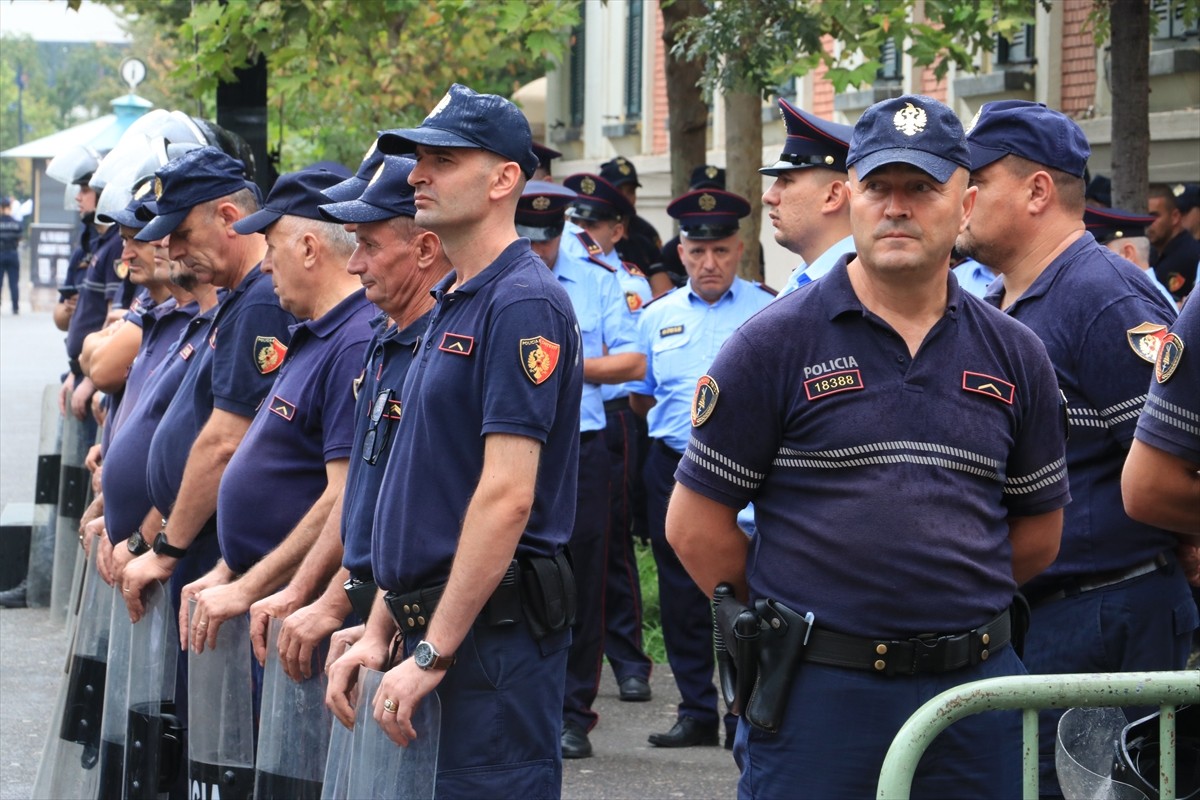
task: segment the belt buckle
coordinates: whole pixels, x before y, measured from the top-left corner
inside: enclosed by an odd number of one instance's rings
[[[948,643],[955,637],[947,635],[937,636],[914,637],[908,641],[913,646],[913,655],[910,674],[929,673],[939,673],[945,671],[946,656],[949,651]]]

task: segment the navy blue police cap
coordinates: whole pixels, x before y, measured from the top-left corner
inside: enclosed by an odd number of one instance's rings
[[[1079,178],[1084,176],[1090,152],[1088,141],[1079,125],[1063,114],[1040,103],[1016,100],[986,102],[973,119],[967,136],[971,157],[971,170],[978,170],[1010,154]]]
[[[961,122],[951,109],[935,99],[921,95],[905,95],[876,103],[867,109],[854,127],[849,143],[846,167],[855,167],[857,178],[861,180],[878,168],[895,163],[911,165],[927,173],[939,183],[947,183],[958,167],[970,169],[971,162]]]
[[[782,171],[811,167],[821,167],[843,173],[847,171],[847,158],[850,140],[854,129],[848,125],[828,121],[797,108],[781,97],[778,102],[787,133],[781,154],[775,164],[763,167],[758,171],[769,176],[778,176]]]
[[[535,141],[532,145],[533,152],[537,157],[541,168],[547,171],[547,173],[551,172],[551,162],[555,159],[562,157],[563,153]]]
[[[609,181],[597,175],[586,173],[579,173],[564,179],[563,185],[576,192],[578,196],[572,200],[565,213],[569,218],[593,221],[600,221],[631,218],[635,213],[634,207],[622,193]]]
[[[515,218],[517,233],[535,242],[549,241],[560,236],[564,228],[566,208],[577,195],[574,190],[546,181],[531,181],[526,186],[518,202]]]
[[[1094,201],[1105,206],[1111,206],[1111,179],[1107,176],[1096,174],[1090,181],[1087,186],[1085,193],[1085,200],[1090,201]]]
[[[725,170],[714,165],[706,164],[695,167],[692,171],[689,182],[689,191],[704,189],[717,189],[724,190],[726,185],[726,175]]]
[[[147,225],[148,220],[138,216],[137,212],[152,198],[153,176],[147,176],[134,185],[131,199],[124,208],[107,213],[97,213],[96,220],[103,224],[116,224],[130,229],[141,230]]]
[[[378,146],[386,155],[404,155],[414,153],[416,145],[436,147],[481,149],[489,151],[518,164],[528,180],[540,163],[532,148],[532,136],[528,120],[515,104],[499,95],[480,94],[456,82],[417,128],[389,130],[380,135]]]
[[[328,203],[339,203],[351,200],[357,199],[363,192],[383,161],[384,155],[378,148],[378,139],[376,139],[365,154],[356,173],[352,176],[324,190]]]
[[[416,212],[414,200],[415,188],[407,180],[416,163],[413,158],[402,156],[384,156],[359,197],[341,202],[325,204],[320,207],[320,213],[326,219],[337,222],[358,224],[376,222],[402,216],[413,218]]]
[[[636,187],[641,187],[635,166],[629,160],[622,156],[617,156],[600,166],[599,176],[603,178],[614,186],[618,187],[628,183],[633,183]]]
[[[184,220],[193,207],[209,201],[228,196],[247,188],[258,194],[257,188],[245,178],[245,164],[229,155],[218,147],[208,146],[189,151],[156,170],[153,185],[154,199],[143,206],[141,214],[154,216],[135,238],[140,241],[158,241],[173,232]]]
[[[322,191],[342,181],[342,176],[330,171],[310,168],[282,175],[277,180],[261,209],[234,223],[233,228],[237,233],[245,235],[262,232],[285,215],[318,220],[324,220],[318,208],[328,201]]]
[[[1192,209],[1200,205],[1200,184],[1192,183],[1187,184],[1177,184],[1172,187],[1172,192],[1175,198],[1175,202],[1176,206],[1181,213],[1187,213]]]
[[[1156,217],[1132,213],[1123,209],[1111,208],[1097,208],[1089,206],[1085,208],[1083,217],[1086,230],[1092,233],[1098,243],[1105,244],[1116,239],[1146,236],[1145,228],[1154,221]]]
[[[667,208],[668,215],[679,220],[681,237],[691,240],[719,240],[733,235],[739,230],[739,220],[751,214],[751,204],[740,196],[726,191],[709,189],[689,192],[672,201]]]

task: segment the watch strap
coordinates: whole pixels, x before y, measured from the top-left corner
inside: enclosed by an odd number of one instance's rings
[[[168,542],[164,531],[160,531],[154,541],[153,546],[153,550],[156,554],[163,555],[176,559],[183,558],[188,552],[186,548],[181,548],[173,546]]]

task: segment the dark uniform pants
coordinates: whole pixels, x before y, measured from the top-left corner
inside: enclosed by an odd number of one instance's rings
[[[20,269],[19,257],[17,251],[0,251],[0,280],[8,280],[12,311],[17,312],[19,309],[19,291]]]
[[[710,603],[685,570],[665,537],[665,518],[668,501],[675,484],[674,473],[681,456],[659,440],[652,440],[643,470],[647,499],[647,522],[653,552],[657,566],[663,637],[667,655],[681,698],[677,714],[715,725],[718,719],[717,694],[713,681],[714,663]]]
[[[608,548],[608,570],[605,593],[605,652],[618,682],[631,676],[649,680],[652,664],[644,650],[642,636],[642,602],[639,573],[633,546],[633,535],[635,512],[634,496],[640,484],[642,451],[646,442],[644,422],[634,414],[626,398],[611,402],[614,407],[607,411],[604,436],[610,462],[609,489],[610,514]]]
[[[607,560],[606,547],[608,516],[608,457],[601,432],[582,433],[580,441],[577,498],[575,525],[568,545],[577,587],[578,607],[567,665],[566,689],[562,717],[589,731],[599,718],[591,708],[597,694],[602,665],[604,642],[604,597]]]

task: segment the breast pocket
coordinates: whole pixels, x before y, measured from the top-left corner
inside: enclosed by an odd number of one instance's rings
[[[692,343],[692,334],[685,330],[684,332],[660,337],[653,342],[650,355],[655,376],[660,383],[678,379],[695,380],[703,373],[708,365],[698,364]]]
[[[603,322],[599,308],[593,304],[589,304],[582,309],[576,308],[576,314],[581,334],[585,358],[593,358],[603,355]]]

